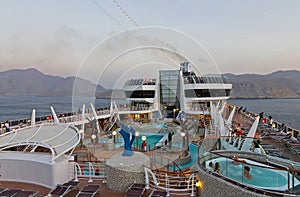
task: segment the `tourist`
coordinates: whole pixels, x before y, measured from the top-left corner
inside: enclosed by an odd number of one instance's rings
[[[5,125],[6,132],[10,132],[10,128],[9,123],[10,122],[6,121],[4,127]]]
[[[264,116],[264,112],[260,112],[262,113],[259,113],[259,123],[264,123],[263,120]]]
[[[215,164],[212,162],[210,162],[209,165],[210,166],[213,171],[215,167]]]
[[[239,113],[243,110],[243,106],[240,106],[238,110],[238,114]]]
[[[233,163],[235,165],[241,164],[240,163],[237,155],[234,155],[233,160],[232,164]]]
[[[168,135],[169,149],[171,149],[172,145],[172,133],[170,132],[169,131]]]
[[[240,123],[238,123],[236,129],[236,135],[237,137],[241,137],[243,133],[242,132],[242,127]]]
[[[273,120],[272,116],[269,116],[268,119],[268,123],[269,127],[272,127],[273,121]]]
[[[217,173],[221,173],[220,165],[218,161],[217,163],[216,161],[214,171]]]
[[[147,148],[146,150],[147,145],[146,141],[143,141],[141,147],[142,151],[145,152],[146,152]]]
[[[256,142],[254,142],[254,152],[261,154],[261,149],[258,143]]]
[[[250,173],[250,167],[246,166],[244,168],[244,176],[248,178],[249,179],[253,178],[252,177],[252,175]]]

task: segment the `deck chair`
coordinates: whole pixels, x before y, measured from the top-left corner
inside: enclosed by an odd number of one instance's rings
[[[127,190],[125,194],[125,197],[141,197],[143,194],[145,190],[145,184],[143,184],[133,183]]]
[[[35,196],[38,192],[37,191],[29,190],[21,190],[23,191],[19,191],[12,197],[31,197]]]
[[[165,191],[161,191],[153,190],[150,196],[153,197],[167,197],[167,192]]]
[[[54,189],[49,192],[49,193],[52,197],[53,195],[56,196],[63,196],[70,192],[72,190],[76,188],[77,188],[77,187],[80,183],[81,182],[74,181],[70,181],[68,182],[67,182],[61,185],[57,185]]]
[[[66,186],[58,185],[52,190],[51,190],[49,194],[51,195],[49,196],[63,196],[67,193],[69,192],[69,188],[72,186]]]
[[[82,188],[76,196],[77,197],[91,197],[95,196],[95,194],[99,191],[100,185],[96,184],[89,184]]]
[[[71,186],[73,188],[79,187],[77,186],[81,183],[78,181],[70,181],[65,183],[61,186],[67,186],[65,187]]]
[[[3,191],[0,193],[0,196],[3,197],[10,197],[14,196],[17,192],[22,191],[21,189],[7,189]]]

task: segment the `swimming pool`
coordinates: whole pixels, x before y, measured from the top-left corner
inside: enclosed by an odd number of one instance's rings
[[[220,164],[221,174],[230,178],[236,181],[241,182],[245,184],[250,185],[264,189],[277,190],[283,191],[288,189],[288,173],[287,171],[264,168],[269,166],[257,162],[245,159],[240,159],[245,161],[250,164],[241,163],[239,164],[233,164],[231,159],[223,158],[218,158],[207,161],[205,167],[211,169],[209,165],[210,161],[214,163],[219,162]],[[246,178],[243,174],[243,170],[244,166],[250,166],[250,174],[253,175],[251,179]],[[300,184],[300,181],[294,177],[294,184],[295,186]],[[292,185],[292,176],[290,173],[290,189]],[[248,165],[253,164],[259,166]]]
[[[154,148],[155,146],[160,140],[164,135],[163,133],[158,134],[148,133],[141,133],[138,140],[138,147],[141,147],[142,140],[142,136],[146,136],[147,150],[150,146],[150,149]],[[135,147],[136,145],[136,137],[132,145]]]
[[[198,146],[194,144],[190,143],[189,146],[189,150],[191,157],[191,161],[187,163],[180,165],[179,166],[180,169],[184,169],[189,167],[196,163],[196,162],[198,159]],[[170,166],[169,169],[173,170],[174,167],[172,166]],[[175,169],[178,170],[177,166]]]
[[[156,134],[150,133],[140,133],[139,137],[138,138],[138,146],[140,149],[142,141],[142,136],[145,136],[146,138],[147,148],[151,147],[150,148],[150,149],[154,148],[154,147],[160,140],[164,135],[163,133],[158,133],[160,134],[154,133]],[[122,137],[120,136],[118,137],[116,137],[116,142],[115,146],[118,147],[122,146],[124,145],[124,141]],[[103,138],[99,138],[98,141],[99,144],[104,143],[112,143],[112,139],[105,137]],[[132,145],[134,147],[136,147],[136,137]]]
[[[142,127],[142,129],[167,129],[168,128],[167,125],[163,124],[150,124],[152,125],[147,125]]]

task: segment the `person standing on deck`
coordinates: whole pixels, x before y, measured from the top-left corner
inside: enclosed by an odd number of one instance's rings
[[[141,147],[142,151],[145,152],[146,152],[147,148],[146,149],[147,145],[146,141],[143,141]]]
[[[262,120],[264,116],[264,112],[261,112],[259,115],[259,119],[260,117],[259,122],[259,123],[263,123]]]
[[[170,132],[169,131],[168,135],[169,149],[171,149],[172,145],[172,133]]]
[[[272,116],[269,116],[268,119],[268,126],[271,127],[272,127],[273,121],[273,120]]]
[[[10,128],[8,120],[7,122],[6,120],[5,125],[6,132],[10,132]]]

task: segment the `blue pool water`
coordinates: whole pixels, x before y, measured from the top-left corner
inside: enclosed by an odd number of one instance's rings
[[[142,140],[142,136],[146,136],[147,150],[150,146],[150,149],[154,148],[155,146],[160,140],[164,135],[164,134],[160,133],[162,134],[144,134],[142,132],[138,138],[138,147],[141,147]],[[136,142],[137,138],[136,137],[133,143],[133,146],[136,146]]]
[[[138,146],[140,149],[142,141],[142,136],[146,136],[147,150],[150,146],[150,149],[154,148],[154,147],[160,140],[164,135],[163,133],[158,134],[148,133],[140,133],[139,137],[138,138]],[[121,136],[116,138],[116,147],[119,147],[124,145],[124,141],[122,137]],[[106,138],[100,138],[98,141],[98,143],[107,143],[107,142],[112,139]],[[137,139],[136,137],[132,145],[134,147],[136,147],[136,139]]]
[[[191,156],[191,161],[187,163],[180,165],[179,166],[180,169],[184,169],[189,167],[196,163],[198,159],[198,146],[194,144],[190,143],[189,148],[189,149]],[[168,168],[173,169],[173,167],[171,166]],[[176,170],[178,170],[177,168]]]
[[[217,158],[206,162],[206,168],[210,169],[209,164],[211,162],[215,163],[218,162],[220,163],[221,174],[242,183],[266,189],[272,189],[279,190],[283,191],[288,189],[288,171],[277,170],[266,168],[267,166],[263,164],[256,162],[250,160],[244,159],[247,163],[251,164],[260,165],[258,166],[249,165],[241,163],[237,165],[233,164],[231,159],[221,158]],[[244,166],[250,166],[250,173],[253,177],[250,179],[246,178],[243,174],[243,170]],[[295,186],[300,183],[295,177]],[[292,175],[290,175],[290,183],[292,183]]]
[[[153,125],[149,125],[142,127],[145,129],[167,129],[168,127],[164,124],[151,124]]]

